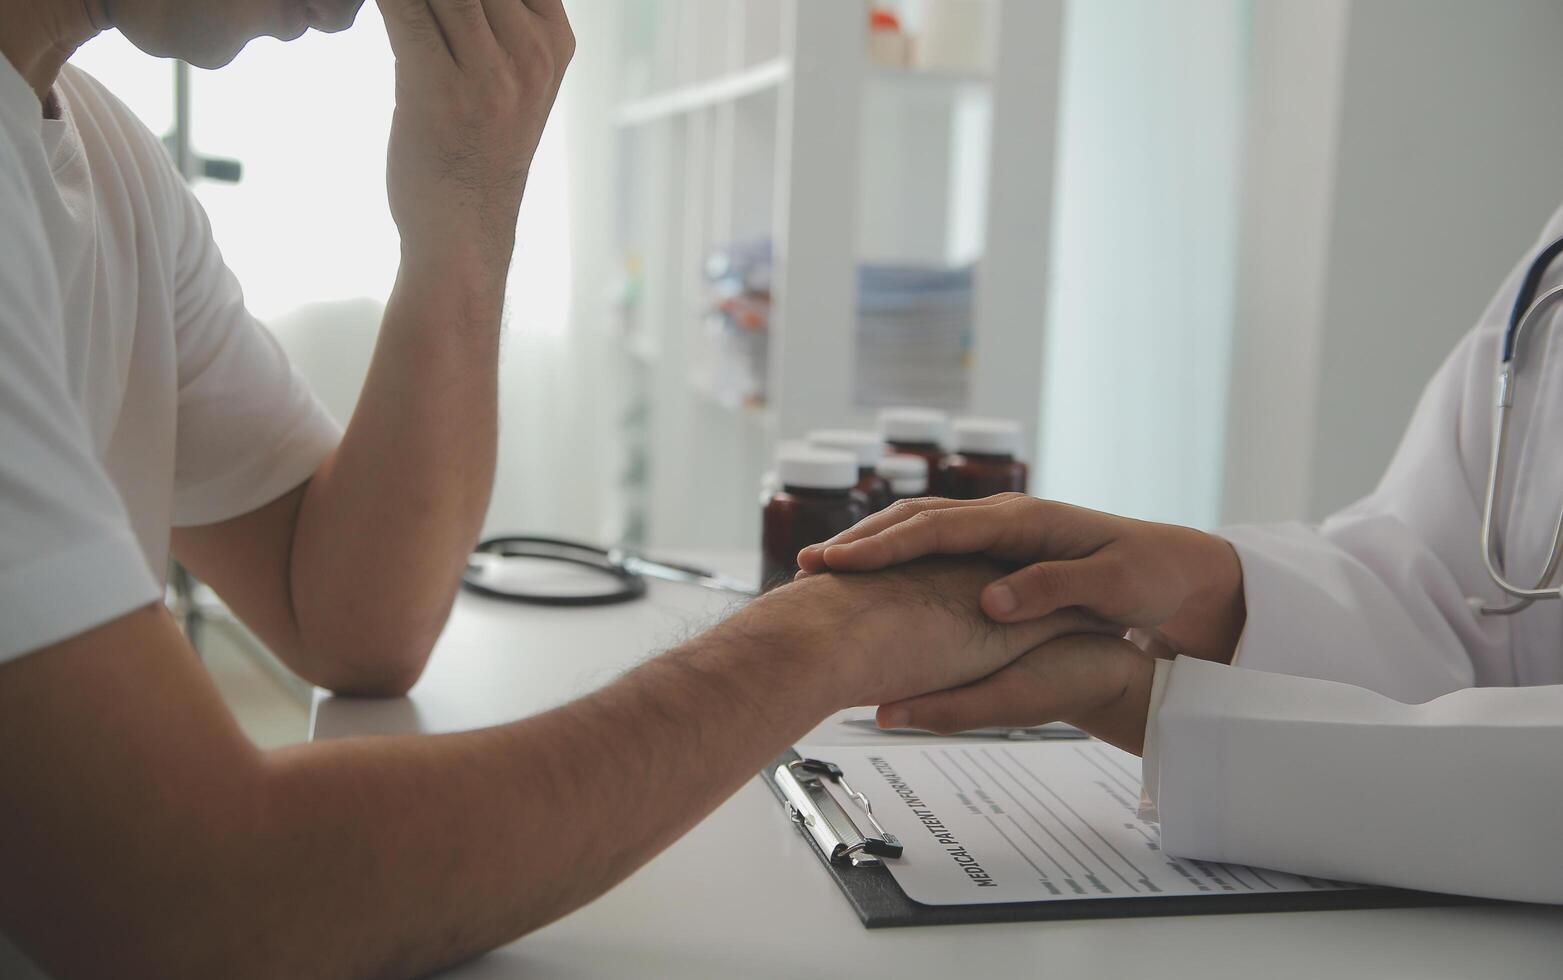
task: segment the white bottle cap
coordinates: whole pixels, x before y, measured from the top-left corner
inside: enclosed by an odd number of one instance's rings
[[[858,483],[858,465],[855,456],[842,451],[800,446],[784,446],[778,450],[776,472],[782,486],[830,490],[850,490]]]
[[[948,415],[942,411],[918,408],[889,408],[881,411],[879,415],[880,431],[886,440],[895,442],[943,444],[948,424]]]
[[[1018,454],[1021,441],[1021,429],[1018,423],[1009,420],[985,418],[961,418],[953,424],[955,452],[1013,456]]]
[[[922,456],[906,454],[891,454],[882,458],[876,465],[876,472],[889,483],[892,491],[897,496],[916,496],[926,494],[928,487],[928,460]]]
[[[872,468],[884,456],[886,449],[883,439],[874,432],[855,430],[815,430],[808,433],[808,443],[818,448],[831,449],[849,452],[857,459],[860,468]]]
[[[809,448],[809,443],[803,439],[782,439],[777,442],[775,451],[778,456],[782,453],[796,449],[804,449]]]

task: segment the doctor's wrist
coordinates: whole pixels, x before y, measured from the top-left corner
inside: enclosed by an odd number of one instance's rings
[[[1190,529],[1185,554],[1184,571],[1191,588],[1178,613],[1157,630],[1158,636],[1174,653],[1222,663],[1231,663],[1246,624],[1246,603],[1244,594],[1242,566],[1235,548],[1225,539],[1213,534]]]

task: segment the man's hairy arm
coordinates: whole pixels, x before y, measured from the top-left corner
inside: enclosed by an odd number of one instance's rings
[[[683,832],[831,705],[823,691],[776,677],[786,660],[737,633],[718,632],[648,664],[591,698],[513,725],[452,735],[354,739],[262,754],[244,739],[165,612],[151,608],[0,669],[0,797],[2,804],[0,924],[56,976],[268,977],[415,976],[499,945],[593,898]],[[626,823],[619,816],[632,808],[647,818]],[[692,756],[712,761],[698,768],[682,764]],[[635,730],[633,743],[614,736]]]
[[[904,697],[985,677],[1050,636],[1083,626],[1077,618],[1002,627],[983,623],[975,598],[993,568],[949,566],[931,581],[907,571],[907,588],[894,587],[896,576],[816,577],[760,599],[722,625],[575,703],[510,725],[451,735],[351,739],[262,754],[242,737],[168,615],[154,606],[0,668],[0,893],[0,928],[62,980],[75,977],[414,976],[470,957],[546,923],[597,896],[684,832],[782,749],[837,707]]]

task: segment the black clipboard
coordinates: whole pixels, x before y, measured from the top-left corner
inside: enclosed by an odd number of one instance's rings
[[[827,761],[805,759],[790,749],[772,761],[759,775],[867,928],[973,924],[980,923],[1298,911],[1310,911],[1492,904],[1484,899],[1379,887],[1306,892],[1114,898],[1058,899],[1032,902],[929,905],[910,900],[884,861],[900,856],[901,843],[882,829],[865,805],[867,801],[851,789],[839,767]],[[860,803],[862,815],[872,826],[865,834],[831,788]]]

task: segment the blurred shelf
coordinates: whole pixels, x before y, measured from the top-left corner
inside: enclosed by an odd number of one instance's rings
[[[865,71],[865,80],[883,87],[899,87],[916,91],[985,91],[991,86],[992,78],[990,74],[980,71],[956,71],[918,68],[914,67],[899,68],[880,66],[869,66]]]
[[[774,419],[773,412],[768,405],[753,405],[735,401],[716,392],[709,381],[698,372],[690,371],[686,377],[687,386],[700,403],[726,414],[738,417],[764,427],[769,426]]]
[[[745,70],[656,95],[622,103],[616,114],[616,123],[622,127],[636,126],[726,103],[778,88],[789,74],[787,61],[778,57]]]
[[[626,355],[639,364],[648,366],[656,364],[661,358],[660,349],[652,344],[647,337],[636,337],[629,340],[622,348]]]

